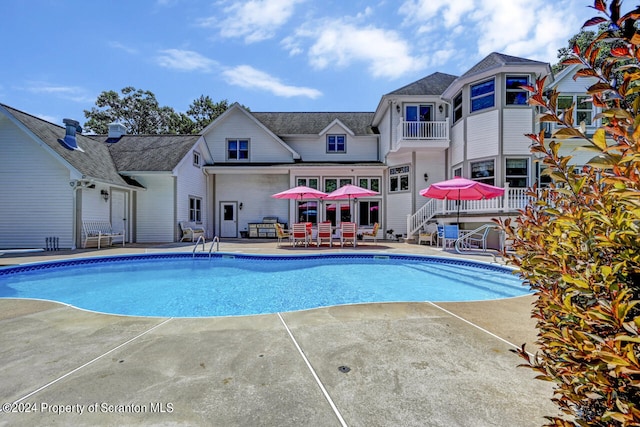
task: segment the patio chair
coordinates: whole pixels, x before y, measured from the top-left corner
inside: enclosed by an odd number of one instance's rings
[[[276,234],[278,239],[278,243],[277,246],[281,248],[282,241],[286,239],[286,240],[291,241],[291,237],[292,237],[290,233],[284,230],[282,224],[276,223],[274,225],[276,230]]]
[[[375,222],[373,228],[371,231],[366,231],[362,233],[363,239],[363,241],[365,237],[373,237],[374,243],[376,243],[378,231],[379,229],[379,223]]]
[[[424,230],[419,233],[419,237],[418,244],[422,244],[422,242],[428,242],[430,246],[434,244],[434,241],[437,245],[438,231],[438,227],[436,223],[430,223],[426,225]]]
[[[476,247],[486,252],[487,246],[487,239],[488,235],[491,230],[491,227],[487,227],[480,233],[474,233],[464,237],[464,245],[471,248]]]
[[[459,237],[459,229],[458,225],[444,225],[443,230],[443,239],[442,237],[443,245],[443,250],[449,245],[453,246]]]
[[[317,242],[318,248],[322,243],[324,241],[328,241],[331,248],[332,246],[332,226],[330,222],[320,223],[319,222],[317,230]]]
[[[340,239],[342,248],[346,243],[351,242],[354,248],[357,246],[356,237],[356,224],[351,222],[342,222],[341,225]]]
[[[303,243],[306,248],[309,242],[308,235],[307,227],[305,223],[294,223],[293,226],[291,236],[293,246]]]

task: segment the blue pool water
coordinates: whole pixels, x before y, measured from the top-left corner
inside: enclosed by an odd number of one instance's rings
[[[459,301],[484,300],[519,296],[529,292],[509,269],[492,265],[451,259],[417,256],[358,254],[341,254],[298,256],[267,256],[219,254],[210,257],[185,254],[144,255],[95,258],[0,268],[0,298],[27,298],[51,300],[98,312],[127,315],[171,317],[199,317],[245,315],[294,311],[319,307],[368,302]]]

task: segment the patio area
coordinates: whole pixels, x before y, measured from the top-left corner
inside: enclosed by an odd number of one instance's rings
[[[236,426],[539,426],[545,415],[556,415],[550,384],[535,380],[530,370],[516,367],[522,360],[508,350],[525,342],[531,351],[535,337],[534,323],[529,314],[533,297],[524,297],[493,301],[456,303],[402,303],[362,304],[256,316],[193,319],[128,317],[94,313],[47,301],[0,299],[0,365],[4,370],[0,391],[0,400],[12,411],[0,413],[0,425],[191,425]],[[9,254],[0,257],[0,266],[72,257],[99,256],[129,253],[193,251],[192,243],[165,245],[136,245],[86,250]],[[275,240],[237,240],[220,242],[219,251],[270,254],[317,253],[318,248],[277,248]],[[346,249],[334,248],[335,252],[363,251],[448,256],[459,256],[432,247],[378,240]],[[468,256],[486,262],[494,261],[490,256]]]

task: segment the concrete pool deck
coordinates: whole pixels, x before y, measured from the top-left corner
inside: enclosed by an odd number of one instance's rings
[[[0,412],[0,426],[65,425],[278,426],[540,426],[545,415],[557,415],[550,384],[536,380],[529,369],[516,367],[522,360],[509,350],[524,343],[533,350],[536,332],[530,315],[532,296],[492,301],[457,303],[403,303],[361,304],[266,315],[197,319],[126,317],[94,313],[47,301],[0,299],[0,403],[13,403],[12,412]],[[66,258],[152,252],[192,252],[193,244],[133,245],[106,249],[9,254],[0,257],[0,266]],[[220,242],[220,252],[277,254],[318,253],[329,249],[276,247],[276,242],[240,239]],[[357,246],[356,251],[457,256],[432,247],[384,241]],[[492,256],[465,254],[465,258],[492,262]],[[334,248],[338,253],[355,250]]]

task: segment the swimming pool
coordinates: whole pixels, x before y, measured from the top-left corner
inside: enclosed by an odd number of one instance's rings
[[[163,317],[198,317],[246,315],[294,311],[329,306],[370,302],[459,301],[484,300],[519,296],[529,293],[518,277],[505,267],[456,259],[422,256],[363,254],[333,254],[286,256],[270,256],[215,253],[210,256],[205,254],[152,254],[87,258],[0,268],[0,298],[26,298],[52,300],[88,310],[112,314]]]

